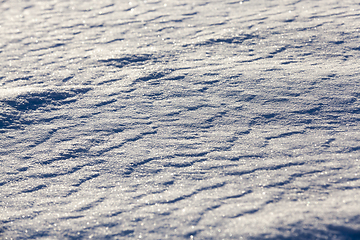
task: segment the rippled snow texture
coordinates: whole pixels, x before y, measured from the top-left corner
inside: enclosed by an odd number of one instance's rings
[[[201,0],[61,1],[1,0],[0,8],[0,239],[88,239],[117,239],[121,238],[168,239],[360,239],[360,85],[359,61],[360,57],[360,5],[358,1],[262,0],[235,1]]]

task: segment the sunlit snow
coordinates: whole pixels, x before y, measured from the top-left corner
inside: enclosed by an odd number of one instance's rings
[[[98,0],[79,1],[63,0],[0,0],[0,239],[234,239],[360,239],[360,64],[360,5],[358,1],[264,0],[235,1],[231,0],[134,0],[130,1]]]

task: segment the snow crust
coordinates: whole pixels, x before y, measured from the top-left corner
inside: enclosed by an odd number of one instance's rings
[[[358,1],[262,0],[235,1],[199,0],[63,1],[1,0],[0,8],[0,239],[167,239],[360,239],[360,103],[359,70],[360,48],[360,5]]]

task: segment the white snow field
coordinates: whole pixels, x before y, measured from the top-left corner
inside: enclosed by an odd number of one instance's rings
[[[356,0],[249,0],[241,2],[233,0],[94,0],[87,1],[65,0],[0,0],[0,239],[253,239],[360,239],[360,2]]]

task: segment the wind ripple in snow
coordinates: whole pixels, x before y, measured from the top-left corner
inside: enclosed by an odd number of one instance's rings
[[[83,238],[210,239],[358,239],[360,226],[358,212],[360,187],[359,166],[359,143],[360,97],[358,62],[360,56],[358,31],[359,5],[352,1],[261,1],[156,1],[117,2],[107,0],[79,2],[18,2],[3,1],[1,5],[0,30],[2,38],[0,49],[0,193],[1,199],[0,238],[53,238],[76,239]]]

